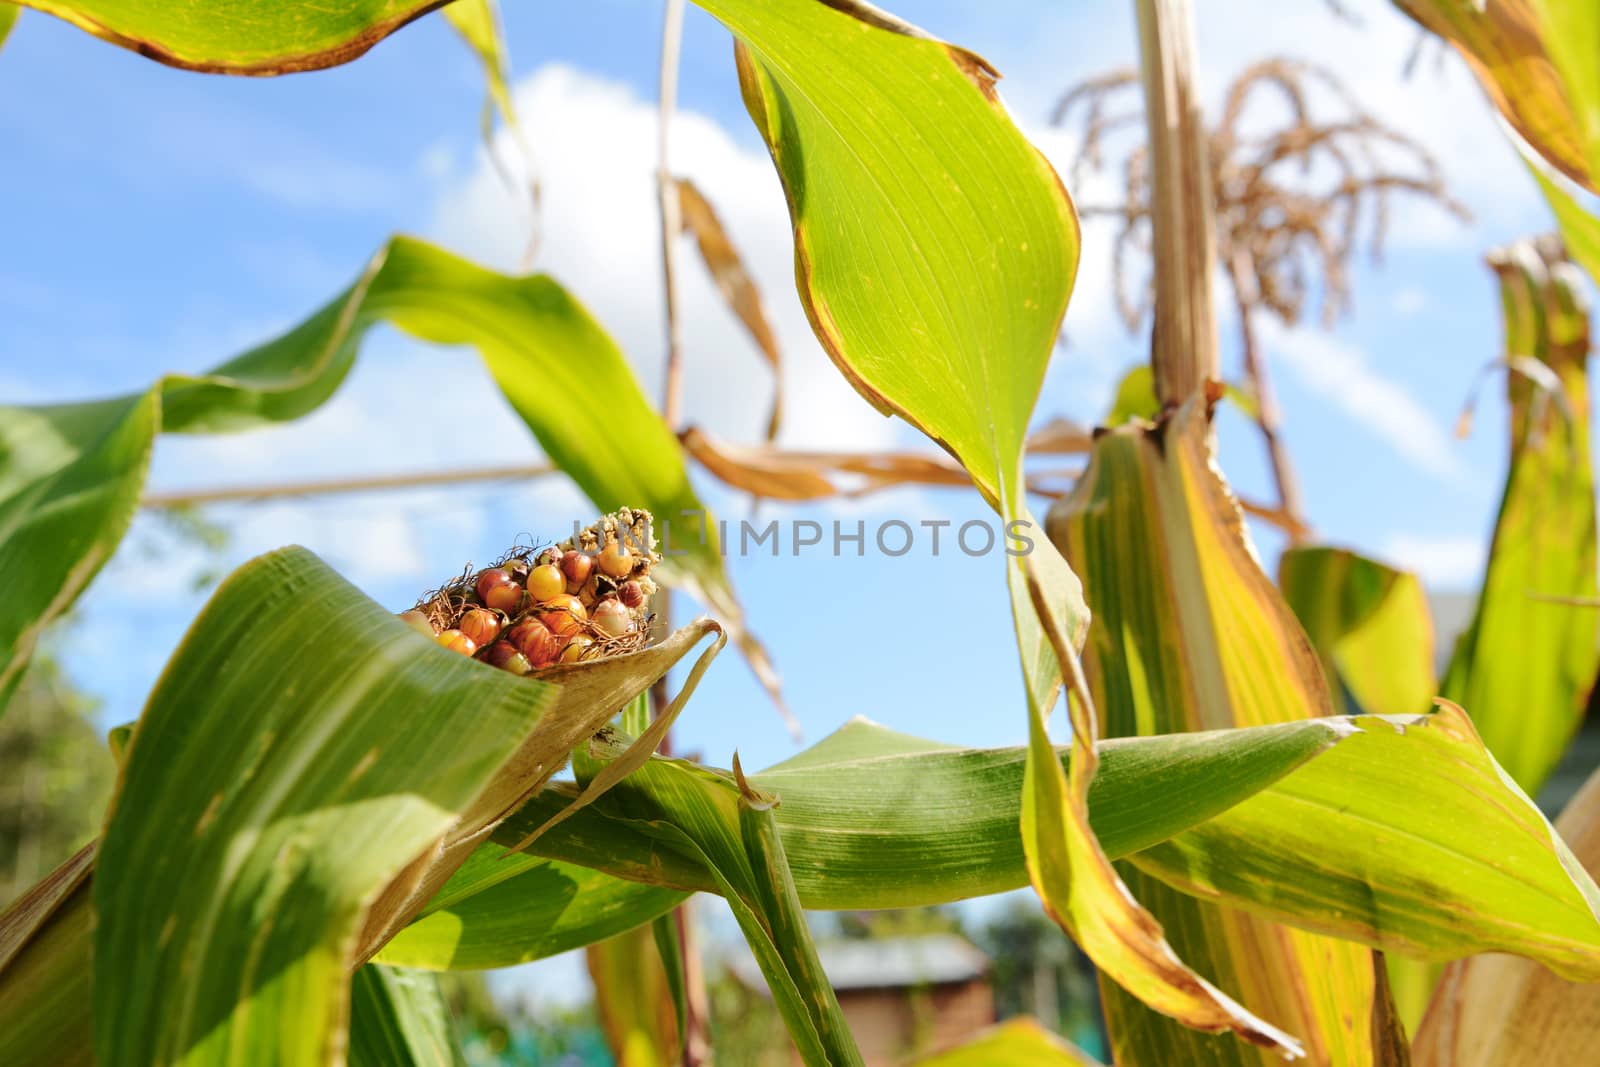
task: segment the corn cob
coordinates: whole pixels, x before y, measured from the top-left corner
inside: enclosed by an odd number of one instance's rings
[[[399,615],[405,622],[450,648],[516,674],[526,674],[555,663],[587,661],[637,650],[648,643],[651,626],[650,601],[657,588],[650,571],[660,560],[648,510],[623,508],[574,533],[573,537],[546,547],[515,546],[489,567],[475,572],[470,564],[457,579],[423,596],[413,608]]]

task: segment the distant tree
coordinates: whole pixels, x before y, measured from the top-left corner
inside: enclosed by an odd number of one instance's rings
[[[115,775],[114,761],[94,722],[98,704],[74,685],[51,654],[37,655],[0,721],[0,766],[8,769],[0,777],[0,902],[10,902],[99,832]]]
[[[848,940],[859,940],[910,937],[941,933],[955,933],[965,935],[961,917],[954,909],[944,906],[923,907],[877,911],[850,911],[833,913],[833,930],[821,929],[817,931],[821,936],[833,935]]]

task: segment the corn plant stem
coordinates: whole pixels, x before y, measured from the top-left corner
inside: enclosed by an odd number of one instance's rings
[[[663,420],[676,433],[682,418],[682,351],[676,287],[676,243],[681,227],[680,200],[670,166],[670,128],[675,111],[685,0],[665,0],[660,53],[658,93],[658,153],[656,179],[658,199],[666,349],[661,412]],[[657,638],[671,630],[671,590],[663,586],[656,599]],[[651,688],[652,707],[657,714],[668,704],[666,675]],[[670,755],[670,738],[663,740],[663,752]]]
[[[1303,543],[1309,534],[1298,484],[1286,447],[1280,435],[1281,415],[1266,365],[1258,350],[1252,317],[1256,283],[1245,265],[1236,257],[1230,265],[1230,275],[1239,321],[1241,354],[1245,375],[1255,399],[1255,420],[1264,440],[1279,500],[1279,507],[1292,524],[1287,530],[1292,545]]]
[[[1206,381],[1220,377],[1217,331],[1211,286],[1215,249],[1213,206],[1205,129],[1196,94],[1193,69],[1194,31],[1190,0],[1135,0],[1151,169],[1151,220],[1153,233],[1154,311],[1152,362],[1157,398],[1165,405],[1181,404],[1202,391]]]
[[[670,167],[670,126],[675,113],[685,0],[665,0],[660,57],[657,180],[666,347],[661,412],[664,423],[675,432],[681,429],[683,382],[681,327],[678,313],[676,275],[676,242],[682,227],[678,188]],[[684,980],[685,1028],[681,1044],[684,1067],[695,1067],[712,1062],[708,1036],[708,997],[693,934],[693,923],[686,904],[673,911]],[[658,592],[656,623],[659,633],[671,632],[672,594],[665,586]],[[669,705],[668,672],[651,687],[652,714],[659,715]],[[662,738],[662,754],[671,754],[670,733]]]
[[[660,60],[657,186],[659,204],[666,346],[662,415],[669,427],[676,431],[681,428],[682,406],[682,351],[676,287],[676,240],[681,228],[680,206],[677,187],[671,171],[669,154],[671,117],[675,111],[685,0],[666,0]]]

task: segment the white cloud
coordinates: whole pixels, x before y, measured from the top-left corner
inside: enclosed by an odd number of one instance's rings
[[[1465,474],[1448,430],[1405,387],[1373,370],[1362,353],[1331,335],[1311,328],[1285,329],[1270,319],[1262,323],[1262,338],[1272,355],[1290,368],[1308,388],[1316,392],[1420,469],[1457,481]]]
[[[520,81],[514,92],[544,188],[541,243],[535,266],[552,274],[590,308],[626,351],[648,396],[660,391],[664,344],[655,179],[656,109],[628,87],[554,64]],[[783,351],[788,421],[782,440],[791,447],[882,448],[897,439],[901,432],[854,393],[816,343],[794,290],[791,234],[781,186],[766,152],[742,146],[716,122],[693,111],[681,111],[672,122],[673,170],[693,180],[714,206],[759,285]],[[690,242],[678,244],[680,309],[685,361],[685,414],[688,420],[734,440],[758,439],[770,404],[771,377],[757,350],[716,293]],[[506,269],[517,268],[526,240],[522,194],[509,189],[481,150],[465,175],[440,188],[432,236],[466,256]]]
[[[164,490],[283,481],[339,475],[390,473],[537,462],[540,452],[524,423],[511,411],[478,358],[468,351],[434,348],[381,332],[372,335],[342,388],[330,401],[306,417],[284,425],[242,433],[200,437],[163,437],[157,449],[151,484]]]
[[[1486,547],[1481,537],[1466,535],[1450,535],[1433,537],[1399,533],[1390,536],[1384,544],[1382,556],[1399,567],[1417,572],[1428,589],[1440,591],[1471,589],[1481,577],[1486,559]]]
[[[1395,292],[1390,302],[1391,310],[1396,314],[1403,317],[1413,316],[1424,310],[1427,305],[1427,296],[1424,290],[1416,286],[1406,286]]]

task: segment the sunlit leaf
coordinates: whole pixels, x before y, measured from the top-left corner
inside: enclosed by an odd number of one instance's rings
[[[1075,212],[1055,173],[1000,108],[989,65],[862,4],[701,2],[734,31],[744,100],[783,178],[794,225],[798,290],[819,339],[846,378],[881,411],[897,413],[951,451],[1006,522],[1034,524],[1022,495],[1023,440],[1075,274],[1079,236]],[[1052,752],[1045,725],[1064,678],[1077,681],[1076,644],[1086,618],[1079,583],[1059,555],[1045,544],[1029,557],[1007,556],[1008,579],[1029,701],[1030,768],[1021,819],[1033,882],[1053,917],[1071,932],[1105,974],[1198,1026],[1239,1028],[1270,1044],[1281,1037],[1197,979],[1173,957],[1153,923],[1121,885],[1091,834],[1085,804],[1095,768],[1093,715],[1075,703],[1072,734],[1079,749],[1069,779]]]
[[[1536,808],[1500,772],[1460,712],[1449,706],[1427,715],[1312,719],[1250,728],[1105,741],[1090,800],[1094,830],[1112,859],[1125,858],[1187,890],[1305,927],[1391,950],[1442,959],[1483,951],[1515,952],[1577,976],[1600,968],[1600,926],[1591,909],[1596,894]],[[843,910],[922,906],[1008,891],[1027,883],[1026,865],[1013,829],[1027,749],[961,749],[912,738],[857,720],[805,752],[750,779],[780,799],[776,817],[800,901],[808,909]],[[610,795],[537,841],[533,849],[565,863],[599,868],[620,878],[686,890],[719,891],[707,872],[641,831],[625,814],[642,797],[675,796],[712,771],[657,757]],[[575,787],[555,782],[496,832],[508,844],[569,801]],[[622,742],[599,737],[589,745],[600,758],[614,758]]]
[[[1101,1067],[1097,1061],[1056,1034],[1046,1030],[1033,1018],[1024,1016],[1011,1019],[982,1032],[975,1038],[955,1048],[922,1057],[914,1061],[913,1067]]]
[[[453,0],[443,8],[444,16],[474,52],[484,69],[491,107],[498,110],[507,126],[515,128],[518,124],[508,84],[508,70],[497,0]]]
[[[719,626],[703,617],[673,632],[656,644],[631,653],[569,664],[556,664],[538,671],[537,679],[560,687],[544,727],[529,737],[441,843],[435,856],[411,878],[395,882],[372,904],[358,942],[357,956],[365,959],[425,910],[507,814],[517,810],[550,772],[550,753],[557,752],[563,757],[613,715],[614,710],[640,698],[708,634],[716,634],[716,641],[695,661],[691,675],[672,702],[680,708],[723,641]],[[618,775],[648,755],[656,740],[638,744],[614,761]],[[559,811],[551,819],[566,817]]]
[[[1529,961],[1509,956],[1482,954],[1447,966],[1416,1037],[1413,1050],[1415,1067],[1538,1067],[1589,1062],[1600,1040],[1600,985],[1591,977],[1581,984],[1563,979]],[[1571,846],[1577,860],[1593,875],[1600,875],[1600,772],[1594,773],[1556,822],[1556,829]]]
[[[132,519],[160,415],[160,397],[154,392],[139,397],[84,405],[30,409],[0,409],[0,572],[10,593],[0,603],[0,703],[0,712],[17,685],[44,627],[66,610],[112,554]]]
[[[374,964],[360,967],[351,980],[350,1035],[348,1053],[349,1067],[464,1067],[465,1062],[453,1036],[449,1012],[435,975],[422,971],[408,971]]]
[[[1114,858],[1139,850],[1135,862],[1192,891],[1220,895],[1231,903],[1389,947],[1448,956],[1491,950],[1517,951],[1571,971],[1600,959],[1600,926],[1591,912],[1592,885],[1574,883],[1561,847],[1534,807],[1504,782],[1457,712],[1432,716],[1311,720],[1249,729],[1108,741],[1092,798],[1096,832]],[[802,906],[829,909],[913,906],[1003,891],[1026,883],[1026,867],[1013,829],[1025,750],[950,749],[859,722],[752,780],[780,800],[775,813]],[[515,944],[530,945],[529,958],[567,947],[546,924],[611,911],[597,920],[642,923],[677,900],[567,866],[557,894],[573,894],[547,909],[540,899],[553,883],[542,862],[485,846],[413,930],[428,930],[437,915],[451,914],[426,937],[394,941],[403,960],[434,967],[503,965],[516,960]],[[659,756],[592,806],[539,839],[534,846],[632,879],[665,881],[683,890],[725,891],[701,858],[673,847],[649,826],[662,811],[699,810],[683,799],[709,787],[708,771]],[[499,835],[509,843],[569,803],[575,787],[554,785],[506,823]],[[451,961],[450,934],[487,955]],[[535,871],[524,892],[494,893]],[[626,743],[594,742],[611,759]]]
[[[437,6],[436,0],[354,0],[338,4],[316,4],[305,1],[224,3],[213,0],[180,0],[154,5],[134,0],[22,0],[26,5],[59,17],[100,38],[160,62],[192,70],[233,74],[267,75],[316,70],[348,62],[360,56],[385,37]]]
[[[780,798],[775,814],[796,888],[806,908],[827,910],[918,906],[1004,892],[1028,884],[1023,848],[1016,829],[1027,748],[975,749],[948,746],[908,736],[857,719],[799,755],[751,777],[753,785]],[[1337,742],[1350,728],[1337,720],[1265,729],[1103,742],[1101,769],[1090,794],[1096,834],[1113,856],[1126,855],[1191,828],[1257,792]],[[706,873],[621,820],[626,797],[681,793],[706,774],[729,775],[659,756],[617,787],[618,797],[607,796],[530,846],[538,854],[607,871],[620,877],[689,889],[717,891]],[[570,802],[575,786],[554,782],[495,832],[495,841],[506,845]],[[622,742],[600,735],[589,746],[601,759],[614,758]],[[1065,763],[1071,750],[1059,749],[1056,756]],[[914,864],[918,878],[904,876]]]
[[[321,1062],[342,1045],[350,954],[368,900],[414,867],[474,804],[549,712],[556,690],[492,671],[428,643],[299,549],[255,560],[224,582],[198,619],[152,695],[131,740],[98,859],[95,881],[95,1054],[100,1065],[232,1062],[243,1048],[279,1062]],[[561,761],[557,749],[546,754],[550,774]]]
[[[1462,711],[1446,703],[1434,715],[1355,719],[1362,729],[1327,753],[1217,817],[1133,857],[1134,863],[1180,889],[1304,927],[1416,957],[1448,959],[1475,952],[1510,952],[1538,960],[1548,968],[1580,980],[1600,981],[1600,893],[1542,814],[1493,761]]]
[[[367,954],[372,933],[403,923],[468,856],[495,823],[560,768],[571,748],[652,683],[704,632],[689,626],[657,649],[583,664],[588,673],[564,675],[562,687],[506,674],[444,651],[365,598],[302,549],[264,556],[228,578],[199,617],[153,694],[131,737],[95,876],[95,1039],[98,1063],[233,1062],[244,1048],[275,1062],[320,1062],[343,1043],[347,974]]]
[[[1193,400],[1153,429],[1137,423],[1100,435],[1080,487],[1050,511],[1049,534],[1085,576],[1093,613],[1085,663],[1108,736],[1127,736],[1258,725],[1328,715],[1332,710],[1322,669],[1289,608],[1262,570],[1249,545],[1238,508],[1210,459],[1206,411]],[[1361,947],[1270,924],[1158,888],[1154,879],[1124,867],[1134,890],[1148,903],[1179,953],[1262,1016],[1304,1042],[1311,1062],[1366,1063],[1375,1054],[1370,1009],[1374,991],[1372,954]],[[1113,1047],[1120,1063],[1152,1065],[1177,1062],[1268,1063],[1271,1054],[1225,1037],[1211,1038],[1157,1016],[1123,992],[1102,982]]]
[[[1412,573],[1398,571],[1345,549],[1320,546],[1289,548],[1279,559],[1279,586],[1319,654],[1336,699],[1347,714],[1363,712],[1396,715],[1415,713],[1427,708],[1439,689],[1434,668],[1434,641],[1431,615],[1422,585]]]
[[[776,813],[800,897],[807,908],[914,906],[1003,892],[1027,884],[1021,843],[1015,832],[1024,751],[958,749],[918,740],[857,719],[816,745],[752,779],[782,799]],[[501,844],[484,844],[376,958],[405,966],[470,969],[513,965],[588,943],[663,914],[690,890],[718,890],[708,872],[629,827],[591,811],[578,813],[532,846],[565,857],[560,861],[508,853]],[[1338,740],[1342,733],[1334,724],[1306,724],[1263,730],[1109,742],[1092,794],[1096,831],[1113,855],[1128,854],[1198,823],[1262,788]],[[577,787],[555,783],[509,820],[496,836],[505,844],[515,844],[545,819],[569,806]],[[693,776],[684,764],[657,758],[647,763],[647,776]],[[903,877],[912,864],[924,873],[917,880]],[[621,749],[595,742],[604,758]]]
[[[748,784],[742,777],[736,757],[732,779],[680,761],[655,760],[635,774],[667,786],[653,790],[630,790],[628,778],[594,806],[618,813],[644,835],[703,868],[726,899],[766,979],[779,1012],[803,1060],[807,1065],[859,1065],[862,1060],[818,960],[772,814],[777,799]],[[651,773],[670,763],[676,772],[663,777]]]
[[[326,401],[344,380],[368,327],[384,321],[426,341],[476,345],[500,388],[548,456],[604,511],[626,505],[651,510],[659,522],[679,523],[674,566],[712,608],[771,686],[777,685],[763,651],[749,634],[723,568],[715,532],[689,481],[681,449],[647,402],[619,349],[583,307],[548,276],[511,277],[487,271],[422,242],[398,237],[376,256],[351,288],[291,331],[202,375],[169,375],[139,396],[79,405],[0,409],[0,582],[9,592],[0,604],[0,697],[14,685],[43,627],[65,610],[112,553],[126,531],[143,484],[157,432],[203,433],[237,431],[301,417]],[[684,515],[696,516],[705,538],[683,536]],[[593,411],[608,412],[608,433],[594,433]]]
[[[530,237],[523,256],[524,265],[530,263],[537,251],[542,193],[540,182],[534,167],[534,155],[524,127],[518,117],[509,83],[510,69],[497,0],[452,0],[443,9],[444,16],[473,52],[484,71],[487,89],[480,125],[484,152],[515,199],[526,198],[531,216],[529,220]],[[495,118],[497,113],[503,122],[507,137],[516,147],[518,158],[514,161],[524,173],[519,174],[502,158],[496,136]]]
[[[1600,103],[1600,82],[1596,82],[1596,33],[1590,4],[1560,0],[1394,0],[1395,4],[1423,26],[1452,43],[1465,60],[1492,101],[1519,135],[1566,175],[1597,192],[1596,163],[1600,146],[1600,124],[1595,115]]]
[[[798,288],[823,346],[853,385],[883,411],[900,414],[960,458],[986,496],[996,503],[1017,484],[1022,441],[1072,284],[1078,249],[1077,223],[1070,202],[1049,165],[1007,118],[993,90],[994,73],[980,58],[850,4],[708,0],[703,5],[738,37],[740,77],[747,105],[783,179],[794,224]]]
[[[1593,598],[1597,593],[1595,488],[1590,448],[1588,380],[1589,322],[1582,286],[1570,264],[1548,262],[1526,241],[1490,258],[1501,285],[1508,357],[1533,358],[1553,373],[1554,392],[1523,374],[1506,375],[1511,414],[1509,474],[1490,547],[1489,561],[1473,619],[1459,639],[1442,685],[1442,694],[1467,708],[1486,744],[1506,770],[1528,791],[1535,794],[1559,760],[1578,725],[1600,661],[1600,613],[1559,600]]]
[[[0,47],[2,47],[9,36],[20,14],[20,7],[15,4],[0,0]]]
[[[1545,164],[1523,149],[1524,158],[1554,214],[1568,254],[1588,273],[1591,279],[1600,279],[1600,219],[1584,208],[1562,180],[1549,174]]]
[[[1134,418],[1150,420],[1157,416],[1161,406],[1155,391],[1153,370],[1148,363],[1141,363],[1130,369],[1120,381],[1113,399],[1112,408],[1105,420],[1105,425],[1115,427],[1123,424]]]
[[[1569,104],[1578,135],[1585,148],[1591,189],[1595,189],[1600,168],[1600,50],[1600,12],[1593,4],[1563,0],[1529,0],[1537,20],[1546,54],[1559,74],[1563,91]]]
[[[1161,404],[1156,394],[1153,367],[1148,363],[1139,363],[1128,370],[1121,379],[1113,396],[1112,407],[1103,424],[1107,426],[1119,426],[1134,418],[1152,420],[1160,413]],[[1258,418],[1258,403],[1253,395],[1241,387],[1224,383],[1222,387],[1222,396],[1248,418]],[[1030,451],[1036,450],[1030,442]]]
[[[374,958],[380,962],[439,970],[475,970],[512,966],[578,948],[627,931],[669,911],[687,897],[685,892],[624,880],[577,865],[510,853],[495,844],[477,850],[412,923],[385,945]]]
[[[701,258],[723,298],[744,326],[770,366],[774,377],[774,396],[766,433],[769,442],[775,438],[781,423],[783,403],[782,362],[776,336],[768,320],[760,292],[712,206],[695,185],[685,178],[675,178],[674,183],[679,194],[679,209],[684,231],[694,236]]]
[[[1318,546],[1287,549],[1279,560],[1279,585],[1321,658],[1335,701],[1347,712],[1367,711],[1403,715],[1427,707],[1439,687],[1435,671],[1433,624],[1425,592],[1416,577],[1343,549]],[[1398,1018],[1411,1030],[1419,1022],[1441,965],[1396,954],[1385,957],[1391,997]]]

